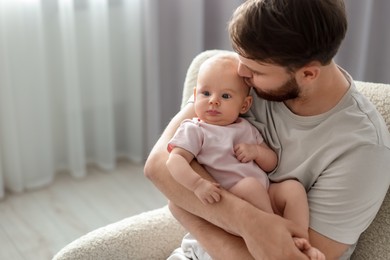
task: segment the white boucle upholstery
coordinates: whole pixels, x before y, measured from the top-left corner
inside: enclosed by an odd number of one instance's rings
[[[134,260],[143,259],[166,259],[173,249],[179,246],[185,231],[172,216],[167,207],[158,209],[127,218],[123,220],[98,229],[87,234],[72,242],[60,251],[54,256],[54,260],[68,260],[87,259],[100,260],[121,260],[130,259]],[[390,196],[388,191],[386,197],[378,214],[373,222],[367,230],[362,234],[352,258],[358,260],[362,259],[377,260],[390,259]],[[358,89],[374,103],[379,111],[383,116],[390,132],[390,85],[362,82],[356,82]],[[183,90],[183,99],[182,105],[184,105],[193,92],[193,88],[195,84],[199,66],[204,60],[220,52],[220,50],[210,50],[202,53],[195,57],[188,70]]]
[[[171,215],[167,206],[161,208],[136,215],[95,230],[83,236],[69,244],[56,254],[53,259],[60,260],[128,260],[141,260],[166,259],[172,250],[180,245],[181,240],[185,233],[185,231],[177,221]]]

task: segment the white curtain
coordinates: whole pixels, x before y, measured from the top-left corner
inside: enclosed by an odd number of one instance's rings
[[[206,49],[231,49],[226,28],[228,19],[233,11],[244,0],[200,0],[194,1],[170,0],[0,0],[0,199],[6,190],[17,192],[50,184],[59,170],[68,170],[73,177],[82,177],[86,175],[86,164],[93,163],[106,170],[114,169],[117,157],[125,157],[136,162],[143,162],[151,148],[171,118],[180,107],[182,86],[187,68],[194,56]],[[346,0],[350,23],[350,30],[336,61],[347,69],[356,79],[390,83],[389,63],[389,31],[386,27],[389,22],[389,0]]]
[[[0,0],[0,197],[4,196],[4,188],[16,192],[43,186],[51,183],[57,170],[67,170],[75,177],[85,177],[87,163],[93,163],[107,170],[114,169],[117,156],[122,156],[141,163],[145,157],[146,149],[143,144],[144,136],[143,82],[142,65],[143,54],[142,43],[142,0],[120,1],[92,0],[78,1],[60,0]]]

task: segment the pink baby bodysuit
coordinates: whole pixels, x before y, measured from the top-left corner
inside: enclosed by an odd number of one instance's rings
[[[198,118],[193,118],[192,120],[188,119],[183,121],[173,137],[168,144],[168,151],[170,151],[175,147],[181,147],[194,155],[199,163],[203,165],[205,168],[222,187],[229,189],[244,177],[256,177],[268,190],[269,181],[265,172],[253,161],[247,163],[243,163],[238,160],[234,153],[234,146],[241,143],[254,144],[259,144],[264,141],[257,129],[244,119],[240,118],[234,123],[226,126],[211,125],[199,120]]]

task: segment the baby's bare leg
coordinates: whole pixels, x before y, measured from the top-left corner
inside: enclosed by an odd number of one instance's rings
[[[272,207],[275,213],[285,218],[290,220],[308,230],[309,228],[309,210],[306,192],[303,186],[298,181],[292,180],[288,180],[280,183],[272,183],[269,190]],[[294,238],[295,245],[312,260],[324,260],[325,258],[324,254],[316,248],[312,247],[309,242],[309,237],[307,233],[307,236],[303,238]]]
[[[269,194],[271,201],[272,207],[275,213],[283,217],[292,221],[308,230],[309,226],[309,211],[306,192],[302,184],[297,181],[293,180],[288,180],[278,183],[271,183],[269,190]]]
[[[265,186],[261,183],[256,178],[250,177],[246,177],[241,180],[231,188],[228,190],[232,193],[250,203],[256,207],[264,211],[271,213],[273,212],[268,192]]]

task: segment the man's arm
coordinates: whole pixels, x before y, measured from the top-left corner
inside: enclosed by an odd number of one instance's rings
[[[245,242],[241,237],[229,234],[224,230],[208,222],[201,218],[191,214],[171,203],[169,203],[169,208],[175,218],[184,226],[189,228],[188,230],[197,240],[206,252],[208,252],[212,259],[217,260],[239,259],[244,260],[252,260],[254,259],[247,249]]]
[[[225,212],[223,216],[233,215],[234,223],[227,223],[223,229],[216,226],[207,221],[184,210],[170,202],[170,208],[172,213],[175,217],[197,240],[213,259],[233,260],[238,259],[306,259],[308,258],[300,252],[293,242],[292,236],[302,237],[305,232],[290,221],[273,214],[264,213],[245,201],[239,199],[227,191],[223,191],[222,200],[211,207],[218,207],[220,204],[232,201],[232,209]],[[232,235],[224,230],[244,230],[241,234],[245,239],[239,236]],[[204,170],[199,164],[192,163],[194,169],[202,175]],[[221,222],[226,223],[222,219]],[[239,227],[235,229],[231,227]]]
[[[330,239],[326,237],[311,229],[309,229],[309,236],[310,242],[312,246],[318,249],[325,255],[327,260],[335,260],[340,259],[340,258],[348,249],[349,247],[350,246]]]
[[[193,104],[189,104],[173,118],[152,150],[146,162],[144,170],[145,174],[166,197],[173,203],[187,212],[200,217],[210,223],[222,228],[214,237],[221,237],[222,242],[225,238],[220,234],[231,235],[222,230],[229,230],[244,237],[245,242],[250,252],[255,258],[268,259],[307,259],[295,246],[292,239],[292,236],[302,237],[306,232],[297,227],[292,223],[272,214],[265,213],[257,209],[248,203],[234,196],[226,191],[222,190],[222,199],[219,203],[205,205],[190,191],[175,181],[166,167],[166,161],[168,157],[167,144],[174,134],[181,121],[195,116],[193,108]],[[205,232],[197,232],[196,237],[202,245],[213,243],[209,238],[216,231],[207,229]],[[243,256],[247,249],[236,245],[238,239],[234,240],[226,240],[225,247],[241,248]],[[216,256],[222,253],[219,247],[213,247],[205,246],[211,255]],[[183,223],[188,230],[193,230],[191,222],[187,224]],[[198,173],[204,169],[200,167],[195,169]]]

